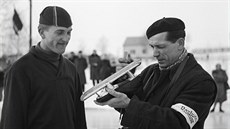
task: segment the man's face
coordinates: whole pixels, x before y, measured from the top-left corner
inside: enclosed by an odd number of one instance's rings
[[[93,54],[97,55],[95,54],[97,54],[96,50],[93,50]]]
[[[217,64],[216,67],[217,70],[220,70],[221,69],[221,65],[219,64]]]
[[[44,47],[45,50],[55,52],[53,53],[62,54],[66,51],[65,50],[67,45],[71,37],[71,33],[72,29],[70,26],[69,28],[63,27],[50,26],[49,28],[43,31],[44,39],[43,37],[42,43]]]
[[[169,66],[178,60],[178,58],[183,50],[183,43],[179,43],[178,39],[175,43],[173,43],[171,42],[166,40],[167,34],[167,32],[162,32],[164,33],[160,33],[153,36],[149,39],[149,44],[153,49],[153,55],[157,60],[161,68],[164,68]]]
[[[78,56],[81,57],[82,57],[83,54],[82,53],[78,53]]]

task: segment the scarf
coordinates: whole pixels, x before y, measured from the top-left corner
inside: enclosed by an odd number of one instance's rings
[[[188,54],[186,49],[185,48],[179,57],[178,60],[169,66],[165,68],[163,68],[159,66],[159,69],[162,70],[168,70],[180,63],[184,60],[187,55]]]

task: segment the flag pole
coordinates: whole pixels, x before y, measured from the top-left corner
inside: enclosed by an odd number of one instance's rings
[[[32,0],[28,0],[30,1],[30,27],[29,40],[29,50],[31,48],[32,44]]]

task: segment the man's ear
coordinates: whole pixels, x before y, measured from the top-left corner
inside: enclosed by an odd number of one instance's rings
[[[42,29],[38,29],[38,31],[42,39],[46,38],[45,37],[44,30]]]
[[[179,45],[178,49],[180,50],[183,50],[184,49],[184,45],[185,41],[184,38],[180,38],[176,41]]]

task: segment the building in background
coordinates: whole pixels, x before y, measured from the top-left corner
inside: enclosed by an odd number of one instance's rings
[[[138,58],[147,59],[152,58],[152,52],[151,48],[148,44],[148,41],[146,37],[142,36],[143,37],[127,37],[123,45],[124,52],[126,52],[130,53],[130,55],[134,58]]]
[[[135,59],[137,58],[142,59],[142,61],[141,65],[137,67],[135,74],[139,74],[142,70],[148,66],[148,65],[153,63],[156,62],[155,58],[153,57],[152,48],[148,45],[148,41],[146,37],[144,36],[140,36],[138,37],[127,37],[124,43],[123,42],[123,47],[124,53],[128,52],[131,56],[131,58]]]
[[[215,65],[218,63],[220,63],[225,71],[226,69],[228,75],[230,75],[230,46],[226,46],[225,48],[208,48],[210,47],[204,48],[191,48],[187,51],[193,53],[198,62],[200,63],[205,70],[211,74],[211,72],[214,68],[215,70]],[[142,36],[143,37],[127,37],[123,45],[124,52],[129,52],[133,58],[141,58],[144,65],[143,67],[145,67],[153,62],[157,62],[156,61],[153,57],[152,48],[148,45],[148,41],[146,37]],[[230,84],[230,80],[229,78],[229,82]]]
[[[223,69],[225,69],[228,75],[230,75],[230,47],[228,46],[224,47],[226,48],[207,48],[193,49],[192,52],[193,53],[195,57],[204,68],[211,74],[212,70],[215,69],[216,64],[219,63],[221,64]]]

